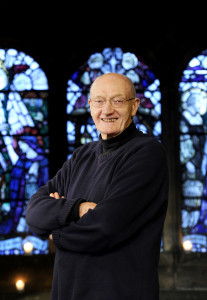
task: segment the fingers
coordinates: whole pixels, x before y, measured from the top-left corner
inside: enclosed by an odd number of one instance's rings
[[[56,199],[60,199],[60,198],[59,194],[56,192],[54,193],[50,193],[49,196],[55,198]],[[62,198],[64,198],[64,196],[60,197]]]
[[[52,197],[58,199],[60,198],[58,193],[56,192],[54,193],[50,193],[50,197]]]

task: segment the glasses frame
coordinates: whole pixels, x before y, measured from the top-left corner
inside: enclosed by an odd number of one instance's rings
[[[104,105],[105,105],[107,101],[110,101],[110,104],[113,105],[111,106],[116,108],[119,107],[121,106],[114,106],[114,104],[110,98],[110,100],[103,100],[103,105],[100,106],[94,106],[94,103],[95,99],[90,99],[91,102],[93,107],[97,108],[101,108],[105,106]],[[138,98],[133,97],[133,98],[128,99],[124,99],[124,104],[128,101],[134,100]]]

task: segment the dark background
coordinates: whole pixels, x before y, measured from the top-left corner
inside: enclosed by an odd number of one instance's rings
[[[160,276],[161,300],[172,299],[207,299],[207,254],[190,254],[182,252],[181,241],[180,215],[179,144],[178,134],[179,108],[179,99],[178,86],[182,73],[190,59],[207,49],[207,27],[205,23],[205,7],[182,3],[182,8],[171,3],[166,3],[159,6],[148,3],[142,5],[138,2],[117,3],[97,2],[89,6],[79,3],[73,6],[70,2],[49,4],[40,2],[39,4],[22,5],[10,3],[10,7],[2,7],[2,18],[0,18],[0,48],[14,48],[31,56],[38,62],[48,78],[49,88],[50,163],[50,176],[53,176],[65,160],[67,156],[66,123],[66,92],[67,82],[70,77],[88,58],[92,53],[101,51],[107,47],[121,47],[124,52],[128,51],[142,57],[152,69],[160,81],[162,98],[163,140],[167,153],[170,177],[169,206],[164,232],[165,251],[161,254],[159,272]],[[49,299],[53,266],[54,252],[46,257],[0,257],[0,299]],[[14,282],[17,274],[24,274],[27,279],[27,289],[23,295],[15,295]]]

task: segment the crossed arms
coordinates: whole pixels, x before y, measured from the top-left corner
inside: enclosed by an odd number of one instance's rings
[[[73,184],[75,176],[80,180],[79,176],[73,172],[73,177],[71,177],[71,165],[70,161],[66,163],[53,179],[48,182],[45,186],[40,187],[36,193],[32,196],[27,206],[26,219],[31,231],[41,236],[52,236],[55,246],[59,249],[82,253],[96,253],[100,251],[107,251],[140,231],[146,226],[155,228],[154,224],[155,220],[162,225],[166,211],[167,203],[167,171],[165,158],[157,142],[150,145],[147,143],[139,152],[121,160],[115,174],[109,184],[105,187],[101,194],[99,191],[90,201],[86,195],[84,202],[80,201],[85,192],[77,193],[72,192],[66,195],[69,185],[68,178],[73,178]],[[75,221],[71,220],[71,213],[75,204],[79,214],[79,220]],[[82,188],[84,189],[86,181],[83,175],[81,179]],[[96,176],[102,176],[97,173]],[[76,170],[80,170],[77,166]]]
[[[80,204],[79,209],[79,216],[80,218],[85,214],[87,213],[89,209],[93,209],[95,208],[97,204],[93,202],[84,202]],[[52,197],[56,199],[64,198],[64,196],[60,197],[58,193],[56,192],[54,193],[50,193],[50,197]]]

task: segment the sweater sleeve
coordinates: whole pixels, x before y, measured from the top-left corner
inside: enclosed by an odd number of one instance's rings
[[[168,186],[168,177],[166,160],[163,148],[158,142],[153,142],[152,144],[148,143],[139,151],[131,156],[123,158],[122,165],[115,175],[107,189],[104,197],[93,210],[89,210],[85,215],[76,222],[71,222],[69,225],[53,230],[53,240],[57,248],[65,250],[83,253],[96,253],[102,251],[108,250],[125,241],[155,219],[160,218],[163,223],[167,208]]]
[[[77,208],[74,204],[80,199],[71,199],[68,201],[64,198],[56,199],[48,195],[57,191],[60,197],[64,196],[65,189],[68,183],[67,181],[70,176],[70,161],[66,161],[63,166],[51,180],[49,180],[47,184],[39,188],[35,194],[33,194],[27,206],[26,215],[26,221],[29,226],[30,230],[39,236],[44,237],[48,236],[53,230],[61,228],[62,218],[64,219],[66,223],[65,216],[66,215],[77,219]]]

